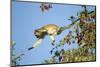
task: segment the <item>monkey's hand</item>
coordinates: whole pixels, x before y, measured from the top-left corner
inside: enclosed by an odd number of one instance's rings
[[[29,50],[28,51],[34,48],[35,47],[31,47],[27,49]]]
[[[34,43],[32,47],[28,48],[28,50],[30,50],[36,47],[40,44],[41,44],[42,40],[43,39],[38,39],[36,43],[35,44]]]

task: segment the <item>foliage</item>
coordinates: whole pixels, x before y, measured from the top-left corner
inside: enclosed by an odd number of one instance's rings
[[[70,52],[70,50],[66,50],[62,55],[59,51],[60,56],[59,54],[59,56],[57,55],[56,57],[56,54],[49,59],[44,61],[44,63],[58,63],[71,62],[80,62],[91,61],[95,61],[95,56],[96,58],[95,53],[94,54],[92,50],[90,53],[87,49],[87,47],[83,47],[85,48],[72,49]]]
[[[63,39],[59,41],[59,44],[50,51],[53,56],[50,58],[44,61],[44,63],[57,63],[70,62],[74,62],[89,61],[95,61],[96,59],[95,48],[96,50],[96,35],[95,37],[96,33],[96,26],[95,19],[96,21],[95,11],[88,11],[86,6],[83,6],[81,7],[85,9],[79,13],[78,14],[80,15],[76,16],[79,18],[75,19],[77,18],[73,16],[71,16],[69,20],[73,21],[72,22],[71,24],[67,26],[61,27],[61,31],[58,32],[60,33],[65,30],[72,28],[73,30],[74,31],[69,31],[69,32]],[[59,51],[55,51],[54,53],[54,50],[63,45],[68,44],[70,46],[72,44],[73,44],[76,43],[80,46],[79,47],[78,49],[66,50],[63,49],[63,48]]]
[[[24,54],[25,53],[15,54],[15,51],[14,53],[16,42],[14,41],[12,41],[11,48],[12,52],[11,53],[11,65],[12,67],[16,67],[16,65],[20,64],[17,62],[21,61]]]

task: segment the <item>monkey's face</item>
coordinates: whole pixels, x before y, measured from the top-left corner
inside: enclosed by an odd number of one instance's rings
[[[43,37],[47,34],[45,32],[40,29],[37,29],[37,31],[36,29],[34,33],[37,38],[45,38]]]
[[[35,30],[35,32],[34,33],[37,38],[39,38],[41,36],[41,32],[39,30]]]

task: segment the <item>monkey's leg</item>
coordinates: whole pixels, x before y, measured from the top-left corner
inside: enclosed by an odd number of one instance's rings
[[[43,39],[38,39],[35,44],[32,44],[34,45],[27,50],[30,50],[37,47],[40,43],[41,45],[41,43]]]
[[[54,45],[55,40],[55,36],[51,35],[50,34],[50,38],[52,42],[52,45]]]

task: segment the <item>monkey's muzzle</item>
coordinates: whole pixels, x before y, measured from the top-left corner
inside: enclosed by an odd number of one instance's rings
[[[38,39],[39,37],[41,36],[35,35]]]

